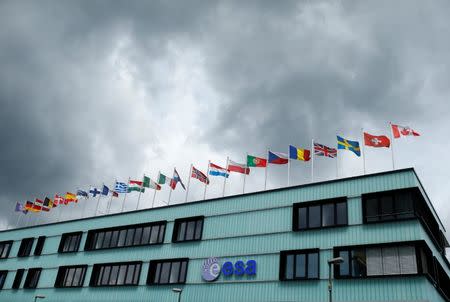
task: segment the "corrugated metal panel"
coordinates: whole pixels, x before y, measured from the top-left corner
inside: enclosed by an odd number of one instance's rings
[[[320,248],[320,275],[323,280],[328,277],[327,260],[332,257],[332,247],[337,246],[413,240],[428,238],[418,221],[412,220],[393,223],[362,225],[361,193],[417,186],[417,181],[412,169],[389,174],[385,174],[276,191],[232,197],[211,202],[193,203],[184,205],[96,218],[31,228],[0,232],[0,240],[16,239],[9,260],[0,260],[0,269],[14,270],[8,274],[4,290],[0,291],[0,301],[25,301],[37,293],[47,295],[46,301],[80,301],[84,300],[103,301],[175,301],[176,295],[170,291],[173,286],[145,286],[148,269],[148,261],[154,259],[189,257],[188,284],[184,285],[183,301],[325,301],[327,297],[326,281],[278,282],[279,254],[281,250]],[[57,254],[61,233],[98,228],[159,220],[168,220],[164,245],[160,245],[63,254]],[[144,262],[141,273],[140,287],[92,288],[87,287],[91,273],[91,266],[86,274],[85,289],[53,289],[58,265],[87,264],[140,260]],[[371,280],[340,280],[336,282],[336,296],[340,302],[352,297],[352,301],[422,300],[441,301],[440,297],[425,278],[391,278]],[[329,198],[348,195],[348,214],[350,226],[298,232],[292,232],[292,203]],[[227,279],[222,276],[217,283],[207,284],[200,280],[200,268],[204,259],[212,256],[232,261],[254,259],[259,263],[257,276],[242,280],[234,277]],[[170,244],[174,219],[205,214],[203,240],[198,242]],[[33,291],[26,290],[10,291],[16,268],[44,267],[38,289]],[[37,237],[44,234],[48,236],[41,257],[16,258],[20,238]],[[79,250],[84,248],[85,232]]]

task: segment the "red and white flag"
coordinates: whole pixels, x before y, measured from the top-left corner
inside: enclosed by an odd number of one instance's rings
[[[421,135],[409,127],[407,126],[403,126],[391,124],[393,136],[395,138],[399,138],[402,136],[419,136]]]
[[[246,167],[248,166],[244,164],[237,163],[231,160],[229,160],[228,165],[228,171],[240,173],[248,175],[250,172],[250,168]]]
[[[192,167],[192,170],[191,177],[197,179],[202,182],[206,184],[209,184],[209,178],[202,172],[194,167]]]
[[[383,135],[379,136],[372,135],[365,132],[364,133],[364,142],[366,146],[377,147],[385,147],[389,148],[390,146],[390,141],[388,137]]]
[[[65,198],[57,194],[55,194],[54,201],[54,205],[60,205],[64,204],[67,205],[68,203],[65,199]]]

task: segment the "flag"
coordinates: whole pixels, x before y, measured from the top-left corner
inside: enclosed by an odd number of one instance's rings
[[[156,190],[161,190],[161,186],[157,183],[149,178],[150,177],[144,176],[143,179],[143,187],[150,188]]]
[[[32,207],[32,209],[33,211],[38,212],[42,210],[42,206],[43,204],[42,200],[40,200],[36,198],[34,203]]]
[[[250,168],[249,168],[244,164],[237,163],[231,160],[229,160],[228,166],[228,170],[231,172],[235,172],[244,174],[248,175],[250,172]]]
[[[290,145],[289,148],[289,158],[292,159],[305,161],[309,161],[311,157],[310,158],[311,154],[310,150],[306,149],[297,148],[297,147]]]
[[[337,156],[337,150],[333,148],[327,147],[327,146],[316,143],[314,143],[314,154],[318,156],[323,156],[327,157],[334,158]]]
[[[361,155],[361,150],[358,141],[353,141],[345,139],[337,135],[338,149],[343,149],[351,151],[356,155],[359,156]]]
[[[91,188],[89,191],[89,193],[91,193],[93,197],[97,197],[95,196],[98,195],[101,193],[97,188],[93,187],[92,187]]]
[[[143,183],[142,181],[130,180],[129,179],[128,186],[128,192],[135,191],[145,192],[145,188],[143,188]]]
[[[209,179],[204,173],[192,166],[192,168],[191,177],[197,179],[202,182],[206,184],[209,184]]]
[[[70,202],[78,202],[77,196],[74,193],[66,192],[65,199],[65,204],[66,204]]]
[[[128,185],[126,183],[120,182],[116,182],[115,185],[115,189],[113,190],[117,193],[127,193],[128,191]]]
[[[420,134],[415,131],[414,130],[407,126],[402,126],[391,124],[392,130],[392,131],[394,138],[399,138],[402,136],[420,136]]]
[[[258,157],[250,155],[247,155],[247,166],[250,167],[266,167],[267,165],[267,160],[263,158]]]
[[[385,147],[389,148],[390,146],[390,141],[388,137],[383,135],[379,136],[375,136],[364,132],[364,142],[366,146],[377,147]]]
[[[112,192],[111,195],[112,193],[112,197],[117,197],[120,195],[116,192],[114,191],[110,191]]]
[[[283,153],[268,151],[268,162],[271,164],[279,164],[277,165],[287,164],[288,162],[287,154]]]
[[[67,201],[63,198],[65,197],[60,196],[57,194],[55,194],[54,201],[54,205],[57,206],[55,205],[67,204]]]
[[[226,169],[212,163],[210,163],[209,168],[209,175],[216,176],[221,176],[227,178],[229,177],[229,170]]]
[[[159,173],[157,183],[160,184],[170,184],[172,179],[168,177],[161,173]]]
[[[174,172],[173,177],[170,182],[170,186],[172,189],[173,190],[175,189],[178,182],[179,182],[181,186],[182,186],[185,191],[186,189],[176,169],[174,169]]]
[[[30,201],[26,201],[24,208],[26,210],[34,211],[33,210],[33,202]]]
[[[101,194],[106,196],[106,194],[107,196],[110,190],[106,185],[103,185],[102,189]]]
[[[76,195],[82,197],[83,197],[87,199],[89,198],[89,196],[87,192],[83,190],[79,190],[78,188]]]
[[[53,202],[47,197],[46,197],[43,203],[42,210],[42,211],[46,211],[46,212],[50,211],[50,210],[53,206]]]
[[[27,214],[28,212],[28,211],[21,203],[17,202],[16,203],[15,211],[18,212],[22,212],[23,214]]]

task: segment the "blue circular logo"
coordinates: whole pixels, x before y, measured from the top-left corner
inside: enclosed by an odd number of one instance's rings
[[[204,280],[209,282],[214,281],[219,277],[221,270],[221,268],[219,262],[217,258],[212,257],[205,260],[202,266],[202,277]]]

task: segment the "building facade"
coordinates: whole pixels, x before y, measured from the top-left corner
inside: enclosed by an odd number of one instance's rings
[[[174,288],[182,290],[180,301],[242,301],[267,302],[328,301],[328,259],[342,257],[343,263],[333,266],[333,301],[450,301],[450,267],[445,255],[445,249],[448,245],[442,225],[413,168],[387,172],[182,204],[4,231],[0,232],[0,301],[34,301],[35,296],[46,296],[42,301],[177,301],[180,294]]]

